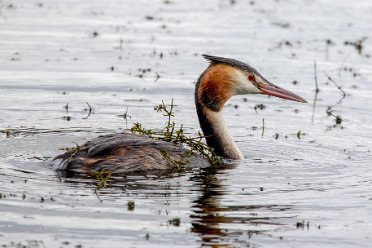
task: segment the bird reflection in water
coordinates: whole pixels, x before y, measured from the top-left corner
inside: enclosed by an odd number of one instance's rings
[[[173,175],[173,177],[162,177],[150,179],[145,177],[136,176],[113,179],[108,186],[96,192],[99,199],[102,195],[106,198],[116,197],[123,198],[123,191],[117,189],[119,188],[125,191],[126,196],[133,196],[140,201],[141,196],[137,198],[140,195],[155,199],[164,199],[164,203],[167,207],[166,214],[168,217],[168,210],[172,210],[170,203],[174,198],[185,197],[190,197],[190,188],[193,191],[192,196],[198,194],[192,204],[190,217],[191,223],[191,233],[200,237],[200,242],[203,247],[249,247],[255,243],[250,238],[256,235],[270,237],[277,240],[279,238],[272,235],[273,232],[288,228],[288,219],[295,217],[287,215],[287,211],[291,209],[291,205],[267,204],[248,204],[250,195],[254,196],[255,192],[231,192],[227,183],[232,182],[225,179],[228,172],[240,164],[236,162],[233,164],[225,164],[223,168],[214,169],[209,167],[200,171],[177,175]],[[91,184],[96,182],[92,179],[66,174],[59,174],[61,180],[73,184]],[[178,183],[178,180],[172,182],[172,178],[180,177],[189,175],[188,181],[192,184],[187,186]],[[225,199],[233,194],[241,199],[241,204],[230,203]]]
[[[280,222],[278,217],[263,216],[260,212],[270,213],[277,211],[285,211],[291,208],[287,205],[274,205],[270,204],[264,205],[232,205],[220,204],[225,194],[229,194],[227,187],[224,183],[223,177],[226,172],[226,168],[212,171],[210,170],[194,176],[191,180],[200,185],[200,191],[201,195],[194,201],[193,212],[190,216],[192,223],[192,227],[191,231],[199,235],[203,247],[250,247],[251,241],[251,237],[258,234],[272,237],[268,231],[274,231],[285,224]],[[282,215],[281,219],[289,217]],[[229,165],[229,167],[236,167],[236,165]]]

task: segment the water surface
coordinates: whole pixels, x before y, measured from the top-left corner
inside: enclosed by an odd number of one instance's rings
[[[371,116],[372,94],[372,43],[371,39],[372,3],[362,0],[352,5],[347,1],[216,1],[30,1],[0,1],[0,211],[0,245],[8,247],[168,247],[370,247],[372,228],[372,173],[370,169],[372,140]],[[168,103],[174,97],[176,106],[175,120],[194,135],[199,129],[193,102],[194,82],[208,64],[201,58],[202,53],[231,57],[250,63],[272,82],[297,93],[308,100],[309,104],[300,104],[262,96],[237,96],[230,101],[224,110],[230,129],[246,159],[237,164],[212,172],[193,171],[168,178],[132,176],[96,191],[97,180],[68,177],[51,169],[47,160],[61,152],[61,148],[74,146],[103,133],[119,132],[139,120],[146,128],[161,128],[165,121],[152,107],[164,100]],[[315,93],[314,64],[316,60],[319,90],[314,106]],[[128,109],[128,119],[122,118]],[[88,103],[93,110],[90,115]]]

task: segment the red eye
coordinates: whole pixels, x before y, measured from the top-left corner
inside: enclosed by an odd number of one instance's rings
[[[251,74],[248,76],[248,80],[251,81],[255,81],[255,76],[252,74]]]

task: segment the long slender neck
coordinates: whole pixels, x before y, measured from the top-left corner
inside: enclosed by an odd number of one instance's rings
[[[197,111],[200,125],[205,137],[206,137],[206,141],[209,147],[213,148],[215,153],[219,156],[237,160],[244,159],[243,155],[237,146],[232,137],[224,120],[222,111],[216,112],[209,110],[197,105]]]
[[[204,74],[202,74],[198,81],[196,85],[195,94],[195,103],[200,125],[205,137],[206,137],[206,141],[209,147],[213,148],[215,153],[219,156],[237,160],[244,159],[244,157],[234,141],[223,118],[222,108],[218,109],[212,109],[205,104],[202,100],[206,100],[200,93],[201,81]]]

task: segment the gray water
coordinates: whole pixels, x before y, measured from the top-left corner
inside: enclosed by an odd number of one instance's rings
[[[372,247],[372,177],[371,166],[372,128],[372,38],[372,2],[367,0],[354,2],[333,0],[297,1],[224,1],[118,1],[66,1],[1,0],[0,5],[0,243],[3,247],[281,247]],[[176,105],[175,121],[193,135],[199,131],[193,100],[194,82],[207,65],[201,53],[237,58],[252,65],[271,81],[304,97],[310,103],[301,104],[263,96],[237,96],[229,101],[224,113],[232,133],[246,159],[235,165],[212,172],[193,171],[166,178],[132,176],[96,191],[96,179],[68,177],[51,169],[48,160],[66,148],[80,144],[102,133],[119,132],[138,121],[148,128],[162,128],[166,120],[152,109],[163,100],[169,103],[173,97]],[[315,94],[315,74],[320,92]],[[94,110],[89,115],[88,103]],[[265,109],[254,107],[262,103]]]

